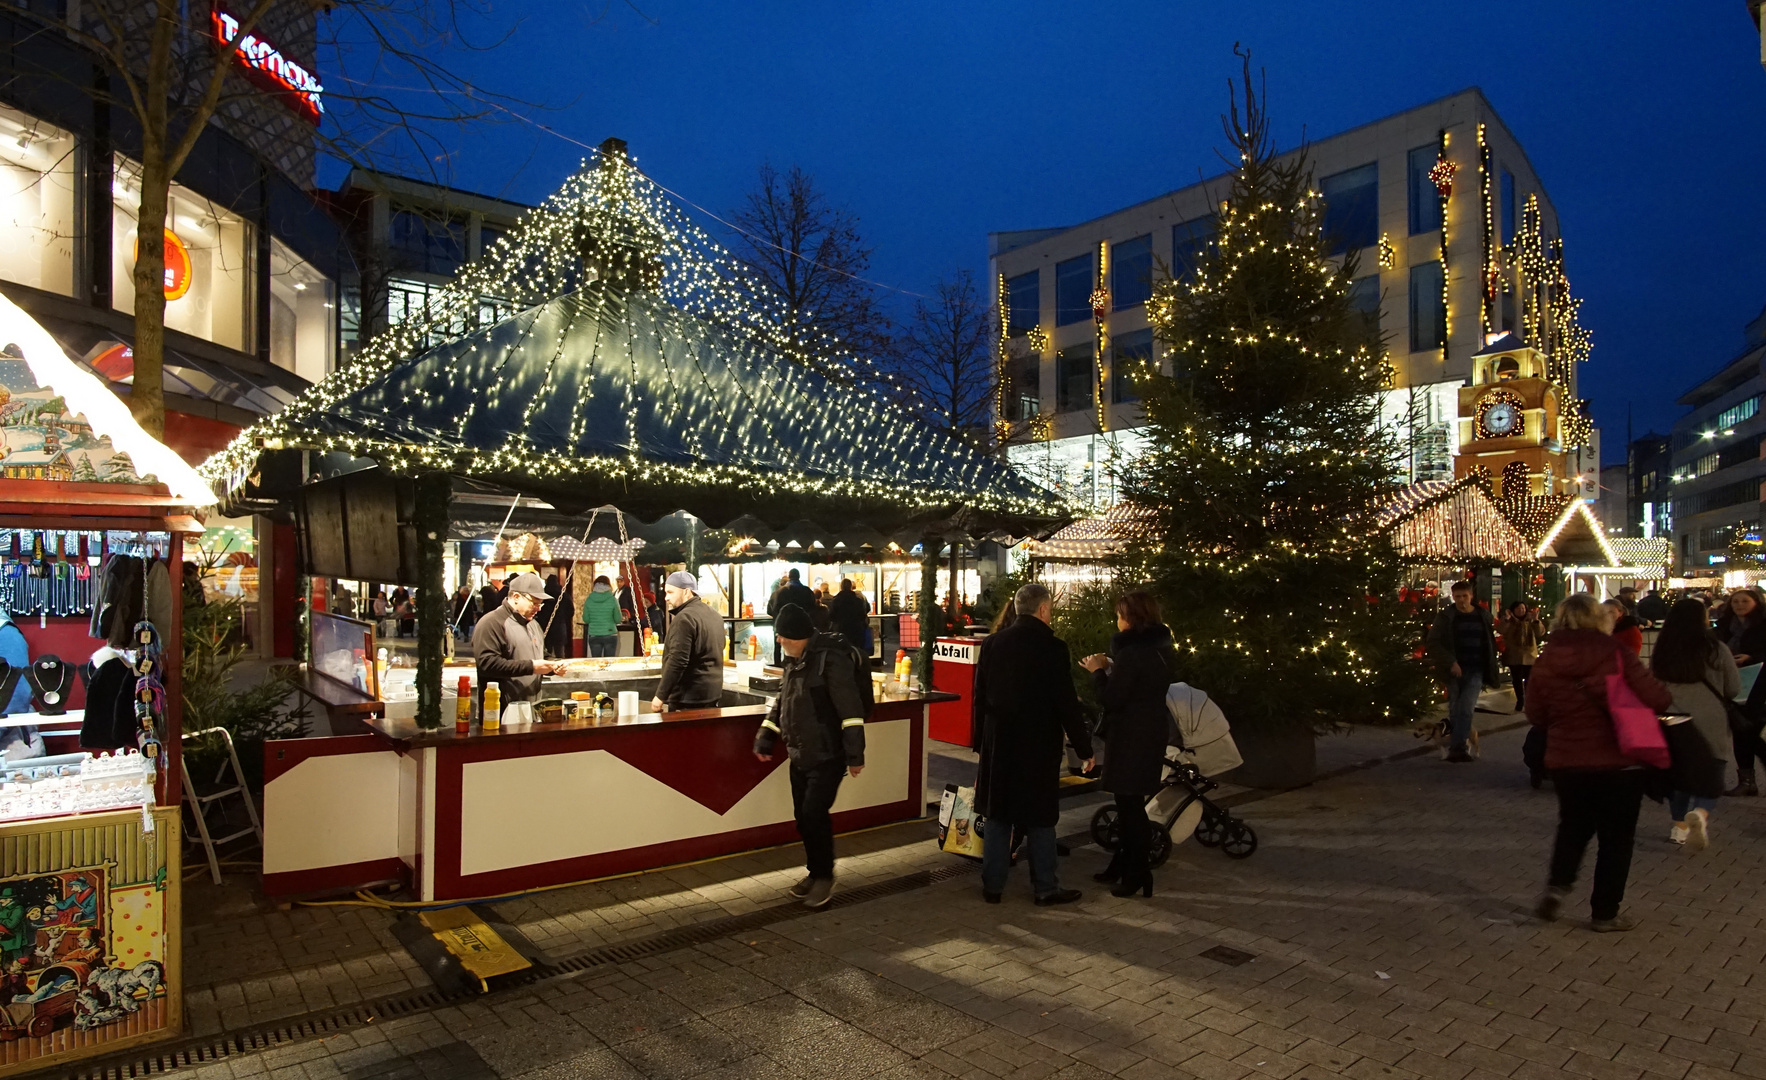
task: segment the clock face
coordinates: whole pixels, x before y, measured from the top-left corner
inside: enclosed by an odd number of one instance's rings
[[[1483,412],[1483,427],[1493,437],[1501,437],[1513,435],[1519,432],[1521,425],[1521,414],[1517,407],[1508,402],[1499,401],[1486,406]]]

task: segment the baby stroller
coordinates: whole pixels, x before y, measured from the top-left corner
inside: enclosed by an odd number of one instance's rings
[[[1146,808],[1153,827],[1149,852],[1149,866],[1158,867],[1168,859],[1175,843],[1193,834],[1202,846],[1221,849],[1229,857],[1243,859],[1254,853],[1258,842],[1254,829],[1205,797],[1219,785],[1212,778],[1243,764],[1224,714],[1205,692],[1179,682],[1170,687],[1165,700],[1172,720],[1161,790],[1150,799]],[[1103,850],[1114,851],[1118,842],[1117,808],[1112,804],[1099,808],[1091,823],[1091,837]]]

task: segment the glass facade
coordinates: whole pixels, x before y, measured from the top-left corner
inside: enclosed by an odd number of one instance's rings
[[[335,368],[336,322],[337,309],[334,284],[310,264],[302,259],[278,239],[272,237],[270,247],[269,302],[270,358],[273,363],[311,382],[321,379]]]
[[[164,243],[166,251],[166,327],[237,351],[256,352],[256,335],[252,320],[256,253],[254,225],[175,182],[171,188]],[[114,308],[128,313],[134,310],[133,274],[137,248],[136,220],[140,203],[140,165],[118,155],[113,179],[112,294]]]
[[[1411,266],[1409,295],[1410,317],[1410,351],[1424,351],[1445,347],[1447,331],[1446,312],[1443,294],[1443,270],[1440,261],[1433,261]]]
[[[1323,217],[1323,233],[1332,255],[1377,244],[1378,232],[1378,163],[1370,163],[1320,179],[1319,184],[1326,205]]]
[[[402,209],[391,213],[389,224],[388,251],[394,266],[399,269],[452,277],[466,262],[466,223],[462,220],[437,218],[414,210]]]
[[[1096,385],[1094,345],[1090,341],[1059,350],[1056,357],[1057,395],[1057,409],[1062,412],[1088,410],[1094,407]]]
[[[1123,310],[1143,304],[1150,298],[1152,283],[1152,255],[1150,234],[1112,245],[1110,251],[1111,291],[1114,310]]]
[[[74,136],[20,112],[0,106],[0,278],[63,295],[74,294],[74,239],[76,232],[77,173]]]
[[[1355,279],[1351,284],[1348,297],[1351,308],[1361,314],[1369,320],[1376,331],[1379,327],[1381,300],[1380,278],[1378,274],[1371,274]]]
[[[1088,320],[1093,314],[1090,297],[1094,287],[1094,257],[1089,254],[1056,264],[1056,325],[1060,326]]]
[[[1206,257],[1209,247],[1213,244],[1217,226],[1216,220],[1212,215],[1173,225],[1172,238],[1173,255],[1171,269],[1174,276],[1179,280],[1187,280],[1197,271]]]
[[[1438,147],[1433,144],[1412,149],[1408,155],[1408,179],[1409,233],[1413,235],[1430,232],[1441,227],[1441,204],[1438,189],[1429,175],[1439,157]]]
[[[1038,271],[1033,270],[1006,280],[1008,315],[1008,334],[1014,336],[1025,333],[1040,322],[1040,276]]]
[[[1507,245],[1513,242],[1517,219],[1516,194],[1515,180],[1512,172],[1505,167],[1500,170],[1499,192],[1500,216],[1500,244]]]

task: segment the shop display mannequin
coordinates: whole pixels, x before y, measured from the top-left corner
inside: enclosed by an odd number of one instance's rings
[[[40,657],[31,663],[28,677],[35,692],[34,704],[41,715],[60,715],[66,712],[74,680],[74,669],[52,653]]]

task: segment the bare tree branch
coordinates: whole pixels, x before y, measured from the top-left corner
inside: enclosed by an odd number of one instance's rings
[[[998,376],[992,345],[996,336],[993,308],[977,288],[971,271],[963,270],[935,284],[932,301],[919,300],[900,342],[900,380],[913,394],[907,404],[933,426],[957,434],[982,450],[990,449],[993,441],[991,419]]]

